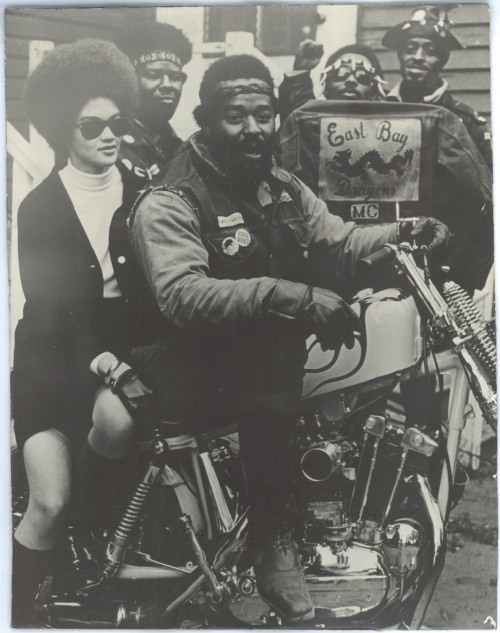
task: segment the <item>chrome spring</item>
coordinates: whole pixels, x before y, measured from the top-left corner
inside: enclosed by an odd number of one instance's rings
[[[115,531],[114,536],[118,537],[119,539],[128,540],[137,524],[140,519],[143,508],[149,494],[154,484],[141,482],[138,486],[131,500],[128,505],[126,510]]]
[[[496,381],[496,369],[497,361],[496,346],[493,335],[479,310],[472,300],[462,288],[453,282],[445,282],[443,289],[443,294],[448,304],[451,308],[456,321],[459,328],[465,330],[466,334],[472,337],[471,347],[485,366],[489,374],[489,378],[494,382]]]

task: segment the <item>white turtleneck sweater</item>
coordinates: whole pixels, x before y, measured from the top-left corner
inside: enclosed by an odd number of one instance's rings
[[[60,171],[59,175],[99,262],[102,271],[104,282],[103,294],[104,298],[114,298],[122,296],[116,280],[109,252],[109,233],[111,221],[115,211],[121,206],[123,198],[123,184],[121,175],[115,164],[103,174],[89,174],[79,171],[69,160],[67,165]]]

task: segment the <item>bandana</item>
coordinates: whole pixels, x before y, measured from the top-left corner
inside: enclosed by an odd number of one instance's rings
[[[165,61],[172,62],[182,68],[182,63],[179,57],[170,51],[164,50],[158,50],[142,55],[132,61],[134,67],[140,64],[159,61]]]
[[[236,83],[232,81],[227,82],[223,81],[219,82],[215,87],[214,92],[225,96],[233,96],[241,94],[263,94],[271,96],[274,95],[272,87],[264,81],[256,80],[255,81],[243,83]]]

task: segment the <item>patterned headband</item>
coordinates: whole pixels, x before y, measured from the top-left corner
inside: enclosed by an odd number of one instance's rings
[[[160,61],[165,61],[172,62],[182,68],[182,63],[180,58],[172,52],[167,50],[157,50],[140,56],[132,61],[134,67],[139,65],[145,63]]]
[[[224,85],[225,82],[221,82],[215,87],[214,92],[219,93],[225,96],[229,95],[233,96],[241,94],[263,94],[271,96],[274,96],[273,90],[271,86],[265,82],[256,82],[241,84]]]

